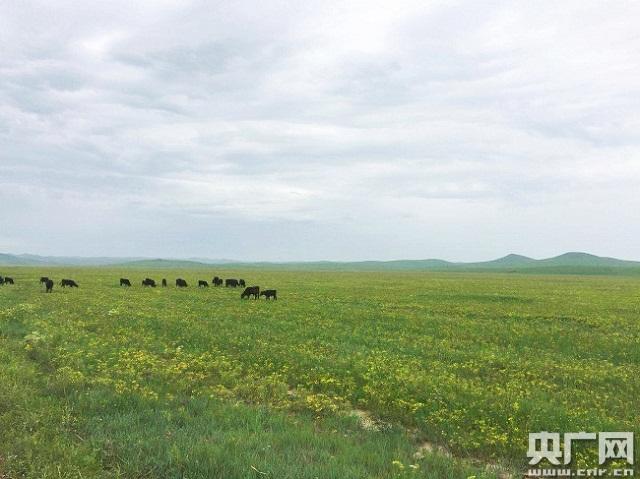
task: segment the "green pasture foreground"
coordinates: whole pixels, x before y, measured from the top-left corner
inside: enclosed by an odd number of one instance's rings
[[[528,432],[640,431],[640,282],[639,278],[440,273],[372,273],[197,270],[147,271],[94,268],[68,269],[2,268],[0,275],[15,277],[16,285],[0,287],[0,478],[336,478],[464,478],[515,477],[526,468]],[[240,289],[194,287],[197,281],[215,276],[244,278],[250,284],[278,290],[278,301],[240,300]],[[57,283],[52,294],[45,294],[37,282],[40,275],[76,279],[81,288],[62,290]],[[141,288],[140,281],[147,275],[155,279],[185,277],[190,288]],[[597,452],[584,448],[575,453],[578,465],[595,465]],[[128,289],[117,286],[122,275],[135,285]]]

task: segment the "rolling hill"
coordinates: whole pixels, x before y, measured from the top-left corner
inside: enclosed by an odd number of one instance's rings
[[[115,258],[103,257],[93,258],[0,254],[0,266],[108,266],[132,268],[175,269],[214,268],[258,268],[300,271],[308,270],[325,271],[411,271],[500,272],[538,274],[611,274],[640,275],[640,262],[598,256],[581,252],[569,252],[550,258],[536,259],[516,254],[511,254],[494,260],[481,262],[451,262],[438,259],[342,262],[328,261],[300,262],[246,262],[230,260],[216,260],[203,258],[183,259]]]
[[[6,254],[0,253],[0,265],[11,266],[28,266],[32,265],[45,264],[41,262],[34,259],[29,258],[25,258],[21,256],[17,255]]]
[[[121,263],[116,266],[131,268],[140,268],[163,269],[177,269],[210,268],[212,264],[188,260],[155,259],[146,259],[142,260],[138,260]]]
[[[490,268],[494,267],[499,268],[506,268],[521,267],[534,264],[538,261],[536,260],[525,256],[514,254],[509,254],[509,255],[493,260],[484,262],[468,263],[465,264],[466,267],[481,267]]]
[[[44,256],[29,254],[6,254],[0,253],[0,265],[31,266],[41,265],[54,266],[96,266],[117,264],[145,259],[147,258],[115,257],[86,257],[64,256]]]
[[[601,257],[586,253],[578,252],[570,252],[552,258],[539,260],[537,263],[543,265],[566,266],[613,267],[617,266],[619,267],[640,266],[640,262],[630,261],[606,257]]]

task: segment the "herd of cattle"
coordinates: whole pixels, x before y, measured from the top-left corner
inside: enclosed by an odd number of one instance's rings
[[[241,295],[241,299],[248,299],[252,297],[256,300],[263,296],[267,299],[272,299],[277,300],[277,291],[273,289],[260,290],[260,286],[251,286],[247,287],[244,279],[223,279],[216,276],[210,283],[215,286],[235,287],[243,287],[245,288]],[[47,277],[41,277],[39,283],[45,287],[45,292],[50,293],[53,291],[54,281]],[[64,288],[68,287],[73,288],[79,288],[77,282],[71,279],[61,279],[60,286]],[[146,277],[141,283],[143,287],[156,287],[157,285],[155,280]],[[188,283],[182,278],[175,279],[175,286],[179,288],[184,288],[188,287]],[[11,285],[15,284],[13,278],[0,276],[0,285],[10,284]],[[120,287],[131,287],[132,285],[129,279],[125,278],[120,278]],[[209,287],[209,283],[205,280],[198,280],[198,288],[204,288]],[[162,287],[167,287],[167,280],[163,278],[161,282]]]

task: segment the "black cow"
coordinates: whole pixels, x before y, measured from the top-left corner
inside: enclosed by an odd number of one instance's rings
[[[266,301],[267,300],[271,298],[272,298],[275,300],[277,300],[277,291],[275,290],[263,290],[260,294],[260,296],[265,296]]]
[[[176,280],[176,287],[187,287],[188,285],[186,281],[183,279],[179,278],[177,279]]]
[[[163,287],[167,287],[167,281],[164,277],[162,280],[162,285]]]
[[[46,287],[46,293],[52,293],[52,292],[54,285],[54,281],[50,279],[47,278],[45,282],[44,283]],[[77,285],[76,286],[77,288]]]
[[[14,283],[14,282],[13,278],[9,277],[4,277],[4,284],[9,284],[13,285]]]
[[[226,279],[225,282],[225,287],[237,287],[239,284],[238,280],[236,279]]]
[[[246,287],[246,284],[244,279],[239,279],[238,284],[242,287]]]
[[[131,287],[131,283],[129,279],[124,278],[120,278],[120,286],[124,286]]]
[[[198,287],[205,287],[205,288],[209,286],[208,282],[204,280],[199,280],[198,283]]]
[[[62,279],[60,284],[63,288],[68,286],[69,287],[73,288],[73,287],[77,288],[79,287],[77,283],[73,280],[69,279]]]
[[[3,285],[4,283],[4,279],[1,275],[0,277],[0,285]]]
[[[41,277],[40,279],[40,283],[42,284],[47,282],[50,279],[47,277]]]
[[[260,291],[259,286],[253,286],[245,288],[245,289],[241,295],[241,299],[248,298],[252,296],[257,300],[259,296]]]
[[[212,283],[215,286],[219,286],[223,284],[223,280],[217,276],[213,278]]]
[[[145,278],[142,282],[142,286],[147,287],[151,287],[155,288],[156,287],[156,283],[153,279],[147,278]]]

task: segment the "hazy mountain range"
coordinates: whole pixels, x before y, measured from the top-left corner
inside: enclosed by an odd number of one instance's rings
[[[299,262],[243,262],[238,260],[197,258],[181,259],[153,259],[134,257],[58,257],[23,254],[17,255],[0,253],[0,266],[112,266],[132,268],[208,268],[215,266],[228,268],[243,267],[296,270],[359,271],[382,271],[386,270],[409,271],[478,271],[579,274],[640,274],[640,262],[604,257],[578,252],[572,252],[545,259],[535,259],[515,254],[511,254],[492,261],[476,262],[453,262],[437,259],[380,261],[337,262],[331,261]]]
[[[9,266],[97,266],[124,265],[149,262],[178,264],[182,263],[186,266],[191,266],[215,264],[240,263],[239,261],[223,259],[191,258],[182,260],[174,259],[152,259],[141,257],[95,257],[51,256],[44,256],[29,254],[14,254],[0,253],[0,265]]]

